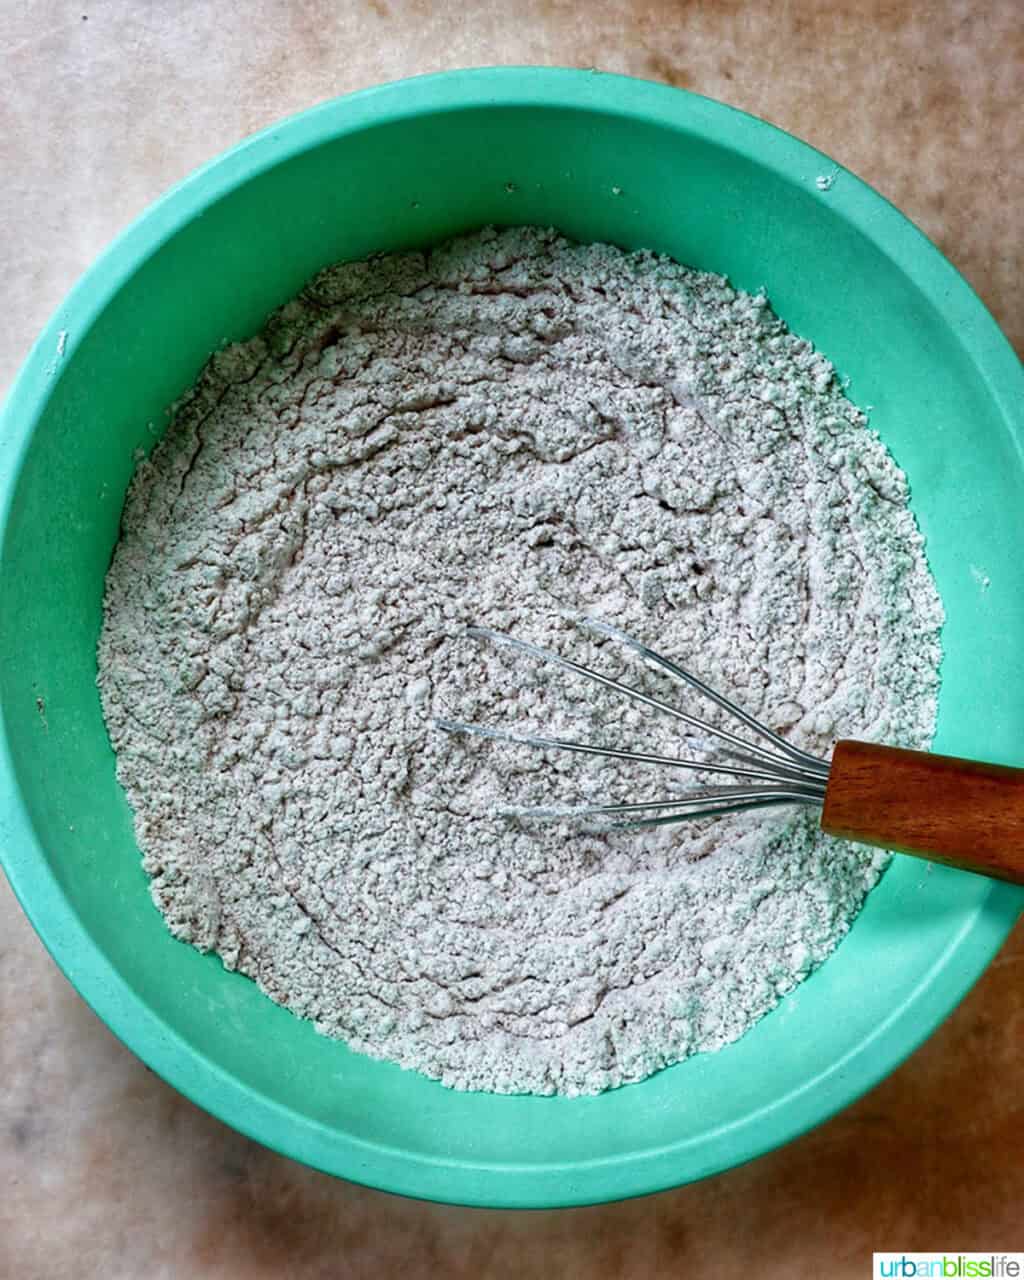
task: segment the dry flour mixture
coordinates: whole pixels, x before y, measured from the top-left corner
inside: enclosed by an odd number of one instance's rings
[[[583,614],[610,621],[695,669],[801,746],[825,754],[837,736],[864,736],[919,748],[929,742],[935,713],[941,610],[907,503],[906,480],[811,344],[789,333],[764,300],[650,253],[570,243],[548,230],[485,231],[433,249],[325,269],[252,340],[216,354],[133,479],[107,584],[98,673],[105,714],[156,902],[174,934],[255,979],[270,997],[356,1048],[470,1090],[595,1093],[736,1039],[835,948],[884,866],[884,855],[822,837],[812,813],[781,809],[649,831],[607,833],[504,816],[507,806],[662,797],[681,782],[662,772],[444,735],[431,725],[435,715],[682,754],[677,727],[540,665],[464,638],[469,622],[507,631],[679,700],[617,644],[577,625]]]

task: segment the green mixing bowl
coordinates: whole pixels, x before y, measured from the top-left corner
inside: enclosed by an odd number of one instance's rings
[[[176,1088],[237,1129],[297,1159],[366,1184],[429,1199],[506,1206],[561,1206],[634,1195],[697,1179],[758,1155],[817,1124],[881,1079],[944,1019],[978,977],[1024,906],[1024,891],[909,859],[897,859],[830,960],[739,1042],[593,1100],[453,1093],[425,1078],[352,1053],[264,998],[253,983],[170,937],[150,900],[94,686],[101,591],[136,450],[152,446],[168,404],[192,382],[212,349],[256,332],[265,316],[325,263],[432,241],[483,224],[553,224],[574,238],[656,248],[754,291],[763,285],[780,315],[832,359],[911,479],[915,509],[947,613],[938,749],[1024,765],[1024,375],[1008,344],[966,283],[914,227],[862,182],[787,134],[723,106],[662,86],[589,72],[493,68],[406,81],[329,103],[261,133],[199,171],[152,206],[83,277],[32,350],[0,419],[0,710],[0,854],[18,897],[60,967],[111,1029]]]

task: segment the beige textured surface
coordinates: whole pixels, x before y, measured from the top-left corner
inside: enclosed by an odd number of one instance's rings
[[[661,79],[729,101],[800,134],[873,183],[918,222],[967,275],[1020,349],[1024,348],[1019,213],[1024,195],[1020,97],[1024,36],[1020,0],[861,0],[721,0],[705,4],[649,0],[396,0],[161,4],[157,0],[71,5],[0,0],[0,230],[5,252],[0,287],[0,388],[5,387],[44,319],[95,252],[167,185],[248,132],[326,97],[381,80],[450,66],[533,62],[602,67]],[[0,1280],[315,1277],[667,1277],[671,1276],[862,1277],[869,1273],[871,1248],[1024,1249],[1024,934],[1019,929],[974,993],[936,1036],[887,1082],[835,1120],[780,1152],[710,1182],[633,1203],[581,1211],[518,1215],[460,1210],[401,1201],[322,1177],[252,1145],[185,1103],[117,1043],[60,978],[0,880]]]

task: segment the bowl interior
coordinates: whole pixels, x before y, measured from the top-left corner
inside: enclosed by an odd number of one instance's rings
[[[822,193],[813,180],[832,166],[804,145],[726,108],[659,87],[583,73],[529,71],[457,74],[389,87],[318,109],[249,141],[166,196],[92,269],[40,340],[6,408],[0,464],[11,480],[0,570],[0,679],[7,757],[0,798],[0,835],[12,883],[55,956],[97,1010],[141,1056],[195,1100],[262,1141],[338,1174],[410,1194],[482,1204],[566,1204],[636,1194],[702,1176],[755,1155],[817,1122],[889,1071],[947,1013],[976,977],[1020,910],[1023,896],[1004,885],[898,858],[833,958],[737,1044],[594,1100],[511,1098],[453,1093],[414,1074],[354,1054],[270,1003],[253,984],[170,938],[150,900],[100,712],[95,680],[101,590],[136,449],[152,447],[170,401],[191,383],[212,348],[255,332],[265,315],[326,262],[423,243],[489,222],[553,224],[576,238],[655,248],[769,294],[776,311],[834,361],[911,480],[914,506],[948,615],[938,748],[1024,764],[1024,686],[1017,657],[1024,635],[1024,496],[1019,410],[1010,406],[1018,371],[994,324],[949,266],[909,224],[848,173]]]

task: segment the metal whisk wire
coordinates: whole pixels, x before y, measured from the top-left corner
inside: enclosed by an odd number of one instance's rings
[[[686,737],[700,735],[720,741],[734,763],[671,757],[557,738],[544,737],[437,718],[434,725],[446,733],[471,735],[543,749],[552,749],[744,779],[745,785],[695,788],[663,801],[624,802],[572,808],[527,808],[507,811],[537,819],[576,818],[621,819],[614,825],[651,826],[781,804],[822,804],[828,779],[829,763],[798,749],[693,674],[611,625],[585,618],[584,625],[619,642],[681,684],[697,691],[762,740],[756,744],[634,687],[533,644],[485,627],[473,626],[466,630],[469,637],[508,647],[577,674],[635,702],[668,715],[687,726]]]

